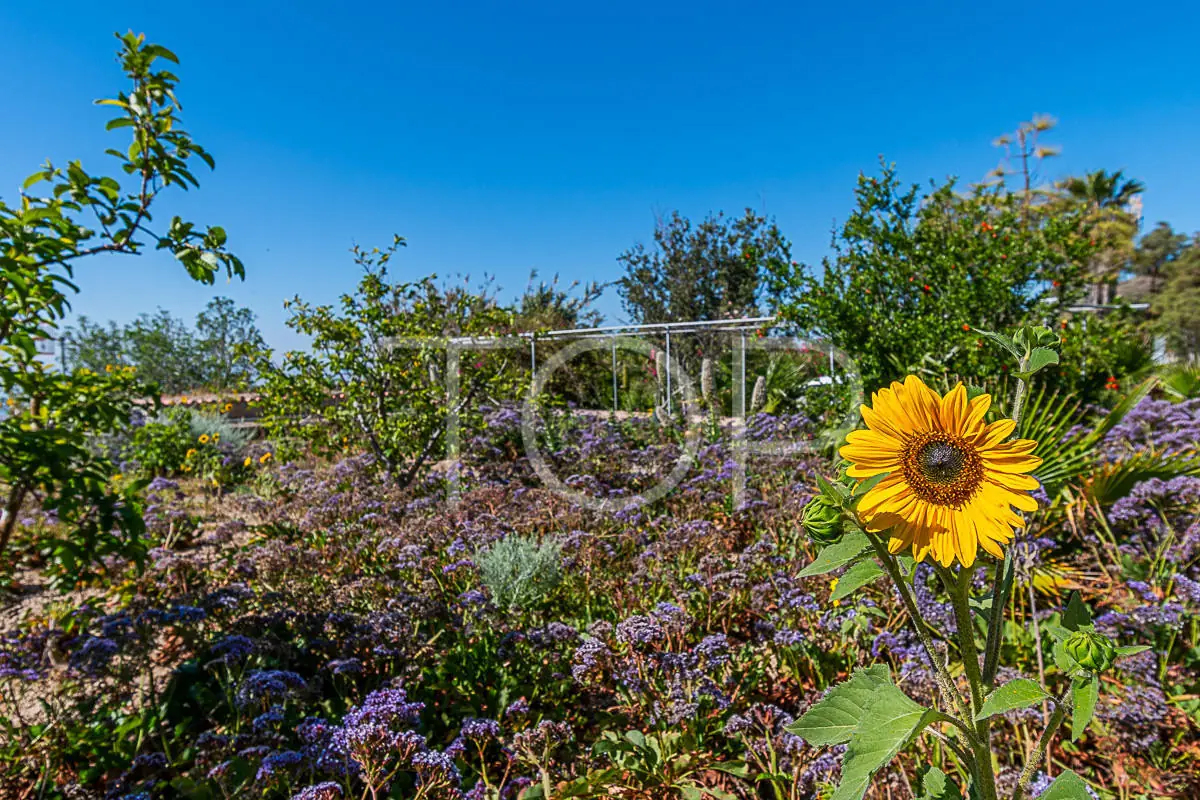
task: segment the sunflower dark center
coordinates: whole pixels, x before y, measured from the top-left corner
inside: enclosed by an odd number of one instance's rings
[[[966,463],[966,455],[962,450],[950,443],[938,441],[928,443],[917,453],[916,458],[918,467],[923,476],[933,483],[944,484],[953,482],[960,474]]]
[[[902,460],[905,481],[916,496],[927,502],[942,506],[960,508],[974,496],[983,479],[983,466],[981,457],[970,443],[957,436],[939,431],[928,431],[911,435],[906,442]]]

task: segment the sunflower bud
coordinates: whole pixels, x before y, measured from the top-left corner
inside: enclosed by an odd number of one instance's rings
[[[820,543],[828,543],[837,539],[841,533],[842,510],[822,496],[816,496],[803,508],[802,523],[809,537],[814,541]]]
[[[1090,631],[1079,630],[1072,633],[1063,643],[1064,650],[1083,668],[1094,673],[1100,673],[1111,667],[1116,658],[1116,649],[1107,637]]]

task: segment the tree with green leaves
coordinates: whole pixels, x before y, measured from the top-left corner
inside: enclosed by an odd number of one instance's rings
[[[742,217],[734,219],[719,213],[696,224],[676,212],[656,226],[652,248],[639,243],[617,257],[626,274],[616,283],[624,308],[635,323],[654,323],[705,320],[757,315],[761,293],[761,277],[764,271],[779,271],[790,263],[790,245],[773,220],[748,209]]]
[[[354,260],[365,271],[355,293],[343,295],[338,305],[312,305],[297,297],[284,304],[291,314],[286,325],[311,339],[308,351],[290,351],[275,365],[268,350],[260,354],[257,367],[261,375],[262,423],[274,441],[300,443],[319,455],[337,455],[350,450],[369,452],[391,483],[408,486],[429,465],[454,449],[446,434],[452,411],[461,432],[481,424],[479,404],[494,404],[513,396],[520,370],[516,361],[525,350],[481,349],[472,341],[512,332],[513,311],[498,304],[493,293],[460,285],[441,285],[435,275],[409,282],[392,282],[388,264],[405,241],[398,236],[386,250],[353,248]]]
[[[106,127],[130,135],[127,149],[107,151],[119,164],[120,178],[90,173],[79,160],[57,167],[49,163],[28,178],[16,203],[0,202],[0,393],[7,398],[0,430],[0,564],[11,564],[5,553],[22,506],[35,500],[56,514],[67,535],[43,544],[68,580],[84,576],[96,558],[115,551],[137,556],[142,525],[135,496],[112,487],[113,466],[91,450],[90,436],[116,431],[127,423],[134,399],[149,389],[129,370],[60,372],[38,358],[36,341],[53,335],[68,309],[68,293],[78,290],[72,281],[77,265],[100,253],[137,255],[151,248],[173,254],[193,279],[210,285],[218,272],[244,277],[243,263],[225,249],[226,233],[217,226],[202,228],[177,216],[159,228],[150,212],[166,189],[199,186],[193,170],[196,159],[212,169],[213,159],[180,124],[175,75],[161,64],[179,61],[170,51],[131,32],[119,37],[119,61],[131,84],[128,91],[98,102],[117,111]]]
[[[857,205],[834,240],[834,255],[823,260],[821,270],[774,261],[768,279],[779,315],[803,332],[826,337],[853,358],[866,385],[882,385],[918,367],[926,354],[939,354],[939,363],[961,376],[993,375],[999,365],[971,328],[1002,329],[1054,313],[1045,301],[1068,302],[1082,294],[1089,242],[1078,234],[1084,221],[1078,210],[1027,218],[1024,195],[998,185],[982,186],[965,196],[956,193],[953,180],[924,192],[919,185],[902,186],[894,166],[885,164],[879,177],[860,175],[855,191]]]
[[[250,385],[254,379],[252,354],[265,348],[265,341],[256,324],[256,315],[250,308],[238,307],[230,298],[218,297],[211,300],[196,320],[198,350],[201,354],[205,376],[204,385],[218,391]]]
[[[1131,270],[1138,278],[1144,278],[1146,300],[1155,297],[1162,290],[1171,267],[1189,248],[1191,243],[1186,235],[1175,232],[1169,223],[1159,222],[1154,229],[1144,235],[1138,243],[1130,264]]]
[[[1188,247],[1181,250],[1176,258],[1170,261],[1166,268],[1166,285],[1156,304],[1158,312],[1157,329],[1166,339],[1169,347],[1180,358],[1191,361],[1200,358],[1200,246],[1198,233]]]
[[[160,307],[154,314],[144,313],[122,327],[110,321],[106,328],[82,316],[62,336],[65,369],[85,368],[98,372],[117,366],[133,366],[144,381],[155,384],[161,392],[173,394],[206,389],[220,391],[248,384],[253,379],[252,354],[265,346],[251,309],[239,307],[229,298],[219,297],[213,299],[197,317],[195,329]]]

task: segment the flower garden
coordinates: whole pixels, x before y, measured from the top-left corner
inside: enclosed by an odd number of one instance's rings
[[[1200,797],[1200,395],[1194,369],[1157,365],[1131,351],[1127,308],[1088,326],[1035,298],[981,299],[968,320],[929,306],[944,347],[913,365],[886,360],[906,347],[854,341],[880,285],[927,304],[970,263],[1056,265],[1044,293],[1062,301],[1098,248],[1095,218],[1054,206],[1037,226],[1013,196],[961,201],[949,224],[918,229],[945,255],[922,280],[896,280],[856,264],[828,265],[821,285],[796,277],[808,304],[781,305],[781,322],[817,315],[862,372],[836,371],[827,384],[805,383],[825,357],[749,355],[753,394],[743,418],[712,342],[675,352],[700,389],[664,404],[665,353],[580,355],[575,370],[526,403],[532,368],[523,350],[487,350],[448,360],[445,339],[525,335],[582,309],[550,286],[530,308],[508,308],[488,295],[426,281],[393,284],[385,269],[398,248],[354,253],[366,276],[339,307],[290,302],[292,327],[312,339],[308,351],[243,353],[259,416],[253,425],[234,424],[230,399],[163,405],[161,392],[128,363],[55,371],[36,359],[29,344],[64,319],[63,275],[97,247],[135,255],[158,190],[193,181],[189,164],[208,155],[174,122],[174,76],[154,66],[175,56],[130,34],[121,52],[134,88],[110,102],[139,145],[122,157],[142,183],[125,195],[114,180],[47,166],[27,186],[54,185],[3,210],[1,487],[4,594],[0,607],[0,796],[18,798],[656,798],[1125,800]],[[201,282],[245,273],[222,231],[176,220],[156,237]],[[769,236],[732,249],[778,283],[792,263]],[[891,173],[858,184],[862,210],[896,203]],[[606,412],[610,378],[634,411]],[[76,221],[85,207],[109,222],[100,233]],[[422,337],[433,343],[400,351],[383,343]]]

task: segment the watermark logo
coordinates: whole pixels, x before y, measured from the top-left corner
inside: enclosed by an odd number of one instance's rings
[[[520,399],[520,432],[525,454],[533,470],[545,486],[573,504],[602,513],[620,513],[654,502],[678,487],[694,465],[708,415],[696,396],[695,383],[676,357],[665,354],[666,407],[683,426],[683,439],[679,454],[670,471],[649,488],[633,495],[600,497],[572,487],[554,471],[539,443],[540,414],[550,380],[560,371],[568,369],[573,361],[588,353],[602,351],[613,354],[614,410],[595,410],[594,414],[619,416],[615,369],[618,351],[637,354],[652,362],[661,349],[647,338],[629,335],[600,336],[592,335],[572,340],[539,362],[536,355],[537,339],[512,336],[456,338],[392,338],[383,343],[387,348],[445,351],[446,414],[444,437],[449,470],[447,475],[449,502],[456,507],[461,497],[462,416],[467,410],[460,384],[462,354],[487,350],[530,351],[533,367],[528,390]],[[754,440],[749,434],[750,412],[748,408],[746,363],[749,352],[791,353],[810,357],[817,353],[829,360],[829,374],[809,382],[805,388],[840,387],[847,402],[842,427],[854,426],[864,394],[855,364],[844,352],[819,339],[747,336],[745,331],[721,331],[732,342],[733,416],[729,426],[732,466],[732,499],[735,507],[743,507],[747,498],[747,474],[751,458],[776,459],[808,453],[815,449],[812,440]]]

